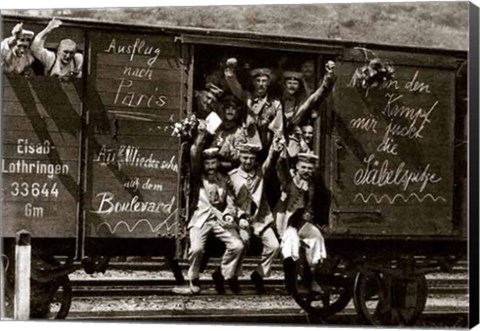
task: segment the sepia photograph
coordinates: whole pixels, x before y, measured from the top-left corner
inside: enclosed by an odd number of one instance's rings
[[[480,222],[469,215],[469,128],[472,111],[478,123],[478,82],[473,110],[471,72],[471,53],[478,50],[478,6],[468,1],[432,1],[428,2],[377,2],[179,6],[76,8],[63,7],[1,10],[1,203],[1,321],[27,321],[197,323],[233,325],[387,327],[458,329],[473,327],[470,308],[478,306],[478,277],[469,278],[469,258],[479,259],[470,241]]]

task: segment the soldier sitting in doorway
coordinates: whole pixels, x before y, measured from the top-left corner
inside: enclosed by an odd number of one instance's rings
[[[266,197],[264,176],[269,167],[275,163],[279,153],[284,143],[284,138],[278,133],[274,138],[268,154],[267,158],[261,167],[256,166],[257,153],[261,150],[259,145],[244,144],[239,146],[240,154],[240,166],[229,173],[230,177],[230,181],[233,187],[235,203],[238,208],[237,216],[238,220],[240,237],[248,248],[252,235],[260,238],[263,245],[263,249],[260,262],[256,270],[251,274],[251,278],[258,293],[262,295],[265,291],[263,278],[270,276],[273,261],[279,252],[279,243],[272,227],[274,219]],[[238,269],[237,275],[240,275],[242,269]]]
[[[314,189],[313,174],[315,163],[318,159],[316,155],[309,153],[302,153],[298,154],[298,160],[296,164],[295,170],[290,169],[288,163],[287,154],[283,151],[277,165],[278,178],[280,179],[282,190],[282,196],[275,209],[275,219],[278,233],[281,237],[281,250],[284,261],[286,286],[288,291],[292,293],[295,280],[296,261],[300,258],[300,249],[304,246],[306,259],[310,268],[310,273],[313,273],[313,269],[326,257],[326,251],[324,239],[319,229],[314,223],[313,201],[314,193]],[[319,286],[313,279],[310,285],[312,290],[316,292],[322,292]]]
[[[215,271],[212,276],[215,282],[216,289],[220,293],[224,292],[224,280],[226,279],[233,293],[238,293],[240,289],[236,274],[243,252],[244,246],[237,233],[235,219],[236,211],[227,178],[218,172],[218,148],[206,149],[201,153],[206,129],[203,124],[199,124],[198,136],[191,148],[191,158],[192,174],[202,174],[198,176],[191,176],[198,181],[192,183],[197,198],[192,203],[195,209],[188,225],[190,242],[189,257],[190,266],[188,272],[190,283],[188,288],[174,288],[174,293],[195,294],[200,292],[200,284],[199,275],[208,235],[212,233],[225,244],[226,249],[222,258],[220,270]],[[203,173],[201,169],[203,164]]]
[[[31,43],[34,35],[33,31],[23,29],[23,23],[18,23],[12,30],[12,35],[4,39],[1,43],[1,64],[5,73],[24,74],[30,74],[30,69],[35,59],[31,50]]]
[[[32,51],[35,57],[43,63],[45,71],[44,74],[48,76],[53,76],[57,77],[62,81],[67,81],[72,78],[81,78],[82,76],[83,55],[77,51],[77,45],[72,39],[65,39],[61,40],[57,49],[56,53],[49,50],[44,47],[45,41],[48,35],[54,30],[61,26],[62,22],[54,18],[48,23],[46,28],[41,31],[34,39],[32,45]]]

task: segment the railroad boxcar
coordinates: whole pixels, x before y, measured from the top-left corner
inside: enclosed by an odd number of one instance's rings
[[[281,36],[204,29],[104,23],[86,20],[62,19],[63,24],[48,35],[45,47],[54,51],[63,38],[74,40],[83,59],[82,77],[65,81],[44,74],[46,68],[31,70],[31,75],[3,74],[2,95],[2,192],[2,234],[6,256],[12,266],[13,241],[19,231],[26,230],[31,234],[34,260],[32,275],[39,291],[57,281],[68,291],[68,274],[77,268],[70,262],[83,260],[85,268],[102,268],[103,257],[164,254],[168,257],[180,282],[184,280],[175,262],[183,256],[189,208],[188,142],[172,135],[173,124],[191,115],[197,101],[195,91],[200,90],[208,79],[217,75],[227,57],[237,57],[245,70],[256,64],[268,65],[279,70],[286,62],[297,67],[304,65],[314,87],[321,78],[326,61],[335,60],[337,80],[332,94],[320,105],[315,127],[314,149],[319,157],[317,183],[316,222],[322,227],[327,243],[328,259],[314,276],[324,285],[326,293],[320,305],[307,293],[293,292],[294,299],[312,315],[328,316],[343,309],[353,296],[357,311],[365,321],[375,324],[413,323],[423,311],[427,295],[425,273],[450,269],[459,258],[467,256],[467,52],[463,51]],[[3,30],[6,36],[18,21],[37,34],[48,24],[48,18],[4,16]],[[387,79],[369,73],[378,65],[391,74]],[[60,264],[50,258],[58,255],[70,257],[68,263]],[[8,280],[13,278],[11,266],[7,273]]]

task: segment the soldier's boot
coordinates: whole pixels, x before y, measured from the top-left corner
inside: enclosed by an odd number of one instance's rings
[[[231,291],[235,294],[239,294],[241,291],[239,283],[237,278],[235,277],[232,278],[227,280],[228,283]]]
[[[214,281],[215,288],[218,294],[224,294],[225,292],[224,282],[224,278],[222,274],[220,268],[216,269],[212,275],[213,283]]]
[[[296,289],[296,262],[291,258],[286,258],[288,259],[284,259],[283,263],[284,269],[284,274],[285,286],[288,293],[290,295],[294,294]]]
[[[266,289],[265,289],[263,277],[256,271],[254,271],[251,275],[251,279],[254,284],[256,290],[258,294],[264,294],[266,293]]]

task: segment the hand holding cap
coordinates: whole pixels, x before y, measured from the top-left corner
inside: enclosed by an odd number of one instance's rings
[[[329,73],[333,72],[333,70],[335,67],[335,62],[330,60],[326,63],[325,68],[326,72]]]

